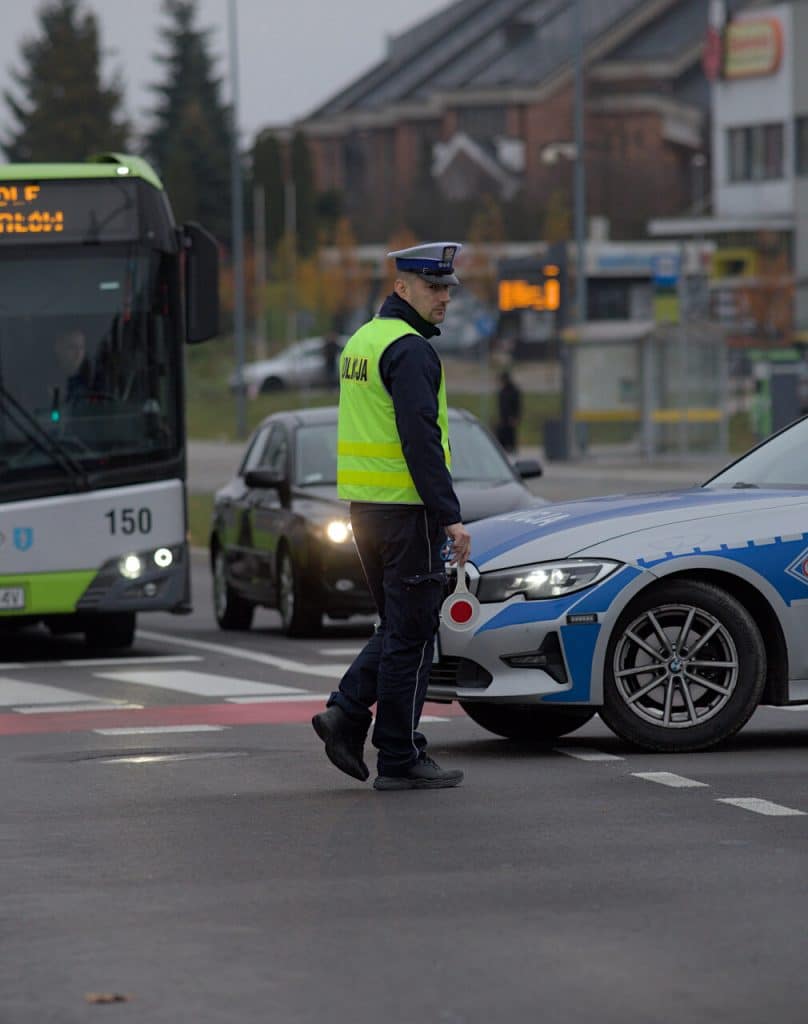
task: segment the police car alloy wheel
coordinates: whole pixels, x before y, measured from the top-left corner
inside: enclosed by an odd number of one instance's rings
[[[214,613],[218,624],[222,629],[231,630],[248,630],[251,625],[254,613],[254,605],[237,595],[228,584],[226,576],[226,564],[225,553],[221,547],[217,547],[213,561],[213,595]]]
[[[676,580],[657,585],[632,603],[616,625],[607,653],[602,716],[606,724],[624,739],[642,748],[660,751],[689,751],[703,749],[732,736],[746,723],[760,701],[766,677],[766,656],[761,634],[747,609],[733,596],[715,586],[698,581]]]
[[[551,740],[567,734],[586,724],[595,714],[595,708],[565,708],[518,704],[502,704],[467,701],[460,701],[461,707],[475,723],[495,734],[506,738],[539,741]]]

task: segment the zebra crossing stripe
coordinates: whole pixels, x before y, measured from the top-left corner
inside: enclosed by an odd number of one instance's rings
[[[764,799],[754,798],[721,798],[716,801],[727,804],[759,814],[769,816],[804,816],[806,812],[781,805]]]

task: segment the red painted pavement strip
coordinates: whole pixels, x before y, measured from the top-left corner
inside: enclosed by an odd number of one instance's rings
[[[140,709],[43,713],[32,715],[17,713],[0,714],[0,735],[89,731],[101,728],[120,728],[146,726],[194,725],[208,724],[228,726],[237,725],[308,723],[312,716],[325,705],[310,701],[267,702],[240,704],[231,703],[153,706]],[[449,705],[426,703],[423,714],[445,717],[459,717],[465,714],[456,704]]]

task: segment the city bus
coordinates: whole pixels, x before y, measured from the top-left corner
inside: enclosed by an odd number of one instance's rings
[[[218,333],[218,246],[200,224],[176,225],[166,193],[153,169],[141,158],[105,153],[82,163],[0,165],[0,630],[43,622],[54,633],[83,633],[90,646],[124,649],[133,643],[137,613],[145,611],[189,612],[190,582],[185,479],[184,344],[202,341]]]

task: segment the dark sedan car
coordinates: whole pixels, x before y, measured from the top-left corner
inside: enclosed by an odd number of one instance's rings
[[[249,629],[256,606],[279,608],[284,632],[291,636],[316,635],[325,613],[334,619],[375,612],[352,539],[348,503],[336,497],[336,406],[277,413],[265,419],[251,437],[237,475],[216,494],[210,540],[215,616],[223,629]],[[511,463],[498,443],[471,413],[453,409],[448,412],[454,479],[465,522],[525,507],[546,504],[526,488],[521,480],[542,474],[535,459]]]

